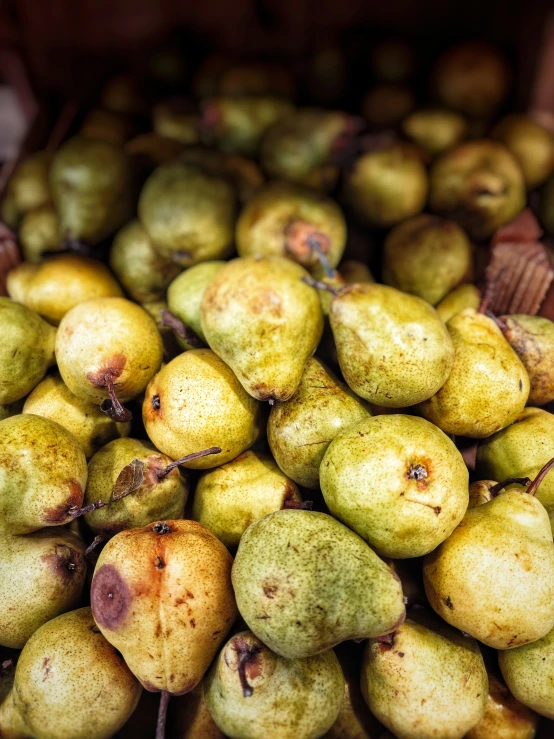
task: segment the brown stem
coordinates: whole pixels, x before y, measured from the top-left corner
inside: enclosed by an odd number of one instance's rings
[[[103,400],[99,408],[115,422],[119,423],[123,423],[131,421],[133,417],[130,411],[122,406],[116,395],[113,378],[109,372],[105,375],[105,385],[111,398]]]
[[[321,281],[316,280],[310,276],[306,275],[302,276],[301,280],[311,287],[327,291],[333,294],[335,297],[340,294],[341,290],[336,288]]]
[[[328,279],[333,279],[337,276],[337,272],[330,264],[325,253],[322,249],[317,234],[313,234],[307,241],[308,245],[316,255],[325,272]]]
[[[394,640],[395,632],[391,632],[391,633],[376,637],[373,638],[373,641],[390,646],[394,646]]]
[[[238,665],[238,672],[244,698],[249,697],[254,693],[253,687],[248,684],[245,670],[248,663],[253,657],[259,653],[259,648],[255,646],[243,647],[238,649],[239,654]]]
[[[223,448],[214,446],[210,448],[187,455],[173,462],[163,469],[155,471],[158,478],[164,477],[173,469],[192,460],[202,457],[221,453],[222,449]]]
[[[165,690],[161,691],[159,708],[157,720],[156,732],[155,739],[165,739],[165,731],[169,701],[171,696],[169,692]]]
[[[528,494],[534,496],[542,482],[548,473],[554,466],[554,457],[550,461],[545,464],[526,491]]]
[[[298,501],[291,499],[286,499],[283,504],[283,509],[312,510],[313,506],[313,501]]]
[[[505,331],[507,327],[507,324],[500,318],[495,315],[492,311],[486,310],[485,315],[495,322],[495,324],[499,327],[501,331]]]
[[[180,338],[184,340],[193,348],[204,348],[206,345],[193,330],[170,311],[164,308],[161,313],[161,321],[162,325],[171,328]]]
[[[94,538],[92,542],[85,551],[85,557],[89,557],[95,551],[97,547],[105,541],[103,536],[98,535]]]
[[[69,516],[73,519],[75,519],[93,511],[105,507],[110,504],[101,500],[98,500],[86,506],[81,508],[74,506],[70,507],[67,512]]]
[[[489,492],[492,498],[496,497],[504,488],[511,484],[519,484],[525,486],[531,485],[531,481],[529,477],[510,477],[502,482],[498,483],[489,489]]]

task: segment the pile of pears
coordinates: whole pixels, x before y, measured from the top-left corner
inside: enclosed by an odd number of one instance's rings
[[[373,85],[363,90],[362,118],[346,111],[348,54],[338,46],[321,48],[292,77],[282,65],[210,55],[191,76],[179,49],[167,46],[151,57],[145,79],[127,73],[111,79],[80,125],[56,151],[39,151],[20,162],[8,185],[0,215],[17,236],[24,260],[7,275],[7,297],[0,297],[0,737],[7,739],[380,739],[529,739],[554,733],[554,322],[537,315],[494,315],[488,307],[496,286],[484,280],[491,238],[532,203],[546,232],[554,229],[554,138],[526,115],[503,115],[511,72],[499,51],[481,42],[459,44],[437,60],[429,77],[430,105],[416,98],[417,55],[404,42],[383,40],[365,55]]]

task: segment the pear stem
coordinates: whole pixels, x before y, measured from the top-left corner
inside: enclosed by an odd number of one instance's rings
[[[171,696],[169,692],[164,689],[161,693],[158,715],[157,722],[155,739],[165,739],[165,731],[169,701]]]
[[[533,481],[529,487],[526,492],[530,495],[534,496],[542,482],[548,473],[554,466],[554,457],[550,461],[545,464]]]
[[[307,243],[310,248],[316,255],[325,272],[326,276],[330,279],[336,278],[337,271],[331,267],[326,255],[323,251],[320,244],[319,239],[317,234],[314,234],[308,238]]]
[[[238,671],[240,681],[244,697],[246,698],[252,696],[254,689],[248,682],[245,671],[246,666],[251,659],[259,653],[259,648],[255,646],[247,647],[239,650]]]
[[[312,510],[313,506],[313,501],[298,501],[291,499],[284,500],[283,509],[291,509],[308,510]]]
[[[340,292],[340,290],[336,288],[321,281],[316,280],[310,276],[305,275],[300,279],[305,283],[310,286],[317,289],[324,290],[331,293],[336,297]]]
[[[215,446],[210,448],[187,455],[173,462],[163,469],[155,471],[158,478],[162,478],[164,477],[175,468],[192,460],[202,457],[221,453],[222,449],[223,448]]]
[[[76,506],[71,507],[66,513],[73,519],[75,519],[93,511],[105,507],[110,504],[101,500],[97,500],[87,506],[80,508]]]
[[[511,484],[518,484],[528,487],[531,483],[530,477],[510,477],[502,482],[498,483],[488,490],[492,498],[497,497],[502,490],[506,487]]]
[[[161,324],[172,329],[180,338],[184,340],[193,348],[204,348],[206,345],[193,330],[170,311],[164,308],[161,313]]]
[[[98,546],[102,544],[105,540],[103,536],[97,535],[93,540],[91,544],[89,545],[85,551],[85,557],[89,558],[91,554],[93,554]]]
[[[505,331],[507,327],[506,323],[496,316],[491,311],[487,310],[486,309],[485,314],[485,315],[495,322],[498,327],[499,327],[501,331]]]
[[[110,398],[103,401],[100,406],[101,410],[115,422],[119,423],[123,423],[131,421],[133,417],[130,411],[122,406],[116,395],[113,378],[109,372],[105,375],[105,385],[108,391]]]

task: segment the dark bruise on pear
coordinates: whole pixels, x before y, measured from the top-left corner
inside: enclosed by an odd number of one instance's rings
[[[165,308],[161,313],[161,321],[162,325],[171,328],[180,338],[184,340],[193,348],[206,348],[205,344],[193,330],[170,311]]]
[[[330,240],[327,235],[314,230],[310,224],[300,221],[295,220],[290,223],[285,232],[285,251],[289,253],[292,257],[301,264],[307,266],[314,261],[314,257],[320,263],[329,279],[333,279],[337,275],[337,271],[332,267],[328,260],[327,256],[330,246]]]
[[[253,645],[248,647],[243,640],[235,639],[234,642],[234,648],[237,654],[238,658],[237,670],[244,698],[249,697],[253,695],[254,689],[248,682],[246,674],[246,668],[249,663],[260,651],[259,647]]]

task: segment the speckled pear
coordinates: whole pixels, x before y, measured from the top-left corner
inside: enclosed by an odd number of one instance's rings
[[[539,716],[516,699],[510,692],[502,680],[489,670],[488,674],[489,688],[484,716],[480,720],[466,735],[465,739],[534,739],[539,720]],[[499,653],[500,660],[505,655],[512,653],[518,649]]]
[[[500,316],[501,326],[504,336],[524,364],[530,379],[530,391],[527,405],[541,406],[554,400],[554,323],[546,318],[538,316],[520,315]]]

